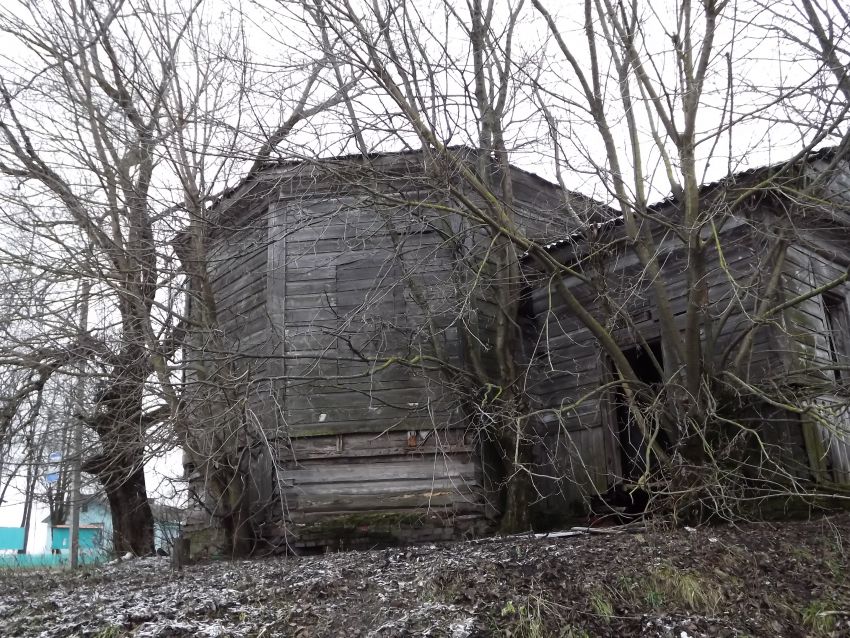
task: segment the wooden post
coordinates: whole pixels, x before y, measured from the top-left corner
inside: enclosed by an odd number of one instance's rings
[[[34,498],[35,478],[33,469],[35,457],[31,447],[29,451],[30,459],[28,465],[25,492],[24,511],[21,525],[24,529],[23,547],[17,551],[20,554],[26,554],[28,547],[28,539],[31,525],[32,507]]]
[[[184,537],[182,533],[181,533],[176,540],[172,549],[172,569],[179,571],[182,570],[190,554],[190,539]]]
[[[81,359],[81,363],[78,367],[79,375],[76,383],[73,409],[75,421],[74,426],[74,450],[72,460],[73,465],[71,501],[70,552],[70,569],[76,569],[79,564],[79,535],[81,490],[82,442],[82,419],[84,398],[86,366],[85,359]],[[91,285],[87,280],[82,285],[80,304],[80,326],[79,334],[82,339],[87,331],[89,297]]]

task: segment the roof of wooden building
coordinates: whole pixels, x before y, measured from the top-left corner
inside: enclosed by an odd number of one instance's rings
[[[738,198],[749,191],[749,196],[757,200],[767,192],[782,196],[784,188],[788,197],[795,196],[801,175],[799,168],[814,167],[818,175],[832,172],[844,165],[845,171],[833,177],[841,190],[833,193],[836,199],[843,199],[838,206],[810,206],[812,221],[825,222],[843,228],[850,228],[850,174],[845,167],[850,163],[850,152],[838,146],[830,146],[806,153],[802,153],[783,161],[744,170],[704,184],[700,186],[700,197],[706,199],[716,196],[727,197],[731,194]],[[573,246],[578,240],[586,238],[591,233],[596,235],[621,228],[623,224],[623,216],[618,214],[609,219],[591,224],[569,235],[544,245],[546,251],[554,251],[567,246]],[[671,193],[666,197],[647,206],[647,211],[656,214],[679,208],[681,198]]]

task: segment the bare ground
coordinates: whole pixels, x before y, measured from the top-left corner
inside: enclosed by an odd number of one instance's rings
[[[156,636],[428,636],[439,637],[510,636],[521,638],[607,636],[658,636],[680,638],[703,636],[850,636],[850,514],[802,522],[717,527],[615,534],[596,533],[556,538],[516,538],[333,554],[320,556],[198,564],[175,574],[167,559],[140,559],[80,572],[0,573],[0,636],[94,636],[101,638]]]

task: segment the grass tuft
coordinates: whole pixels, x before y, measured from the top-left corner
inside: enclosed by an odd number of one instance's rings
[[[590,603],[594,613],[603,619],[605,622],[609,622],[614,615],[614,608],[609,596],[605,590],[597,588],[591,591],[590,596]]]
[[[500,614],[502,618],[514,618],[510,634],[511,638],[547,638],[549,634],[545,630],[543,619],[543,603],[540,598],[531,596],[524,605],[517,606],[510,600],[502,607]]]
[[[693,571],[680,569],[670,565],[663,565],[651,571],[643,588],[643,600],[654,608],[663,605],[679,607],[699,612],[716,613],[723,599],[720,587],[703,576]]]
[[[816,636],[826,636],[831,634],[835,627],[836,623],[836,616],[834,611],[830,609],[830,605],[824,601],[815,601],[803,610],[802,617],[802,624]]]

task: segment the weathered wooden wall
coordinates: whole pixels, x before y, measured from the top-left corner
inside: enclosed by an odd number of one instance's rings
[[[845,381],[850,377],[850,370],[836,372],[833,368],[836,364],[847,366],[850,361],[846,356],[850,350],[847,346],[850,339],[846,324],[839,328],[839,335],[828,323],[825,295],[815,295],[784,311],[781,320],[780,338],[783,345],[782,368],[789,378],[804,387],[815,389],[822,388],[820,396],[810,397],[811,402],[822,407],[821,414],[804,415],[803,429],[809,454],[809,461],[817,479],[850,485],[850,415]],[[850,252],[844,252],[844,263],[837,263],[841,256],[825,254],[815,249],[828,244],[828,238],[824,238],[825,231],[809,231],[805,236],[807,246],[792,246],[788,251],[784,277],[784,286],[789,299],[802,296],[841,277],[850,265]],[[844,283],[830,290],[825,294],[844,306],[845,318],[850,315],[850,285]],[[846,357],[837,362],[833,361],[830,338],[837,342]],[[836,394],[843,386],[845,394],[841,397]]]
[[[531,391],[543,412],[539,422],[537,450],[541,474],[552,478],[537,482],[546,497],[540,510],[544,517],[555,516],[622,481],[619,446],[613,409],[613,392],[593,392],[613,377],[611,363],[589,331],[564,305],[555,289],[542,280],[533,289],[531,305],[535,328],[529,335],[534,344],[532,363],[534,383]],[[754,230],[753,219],[743,216],[726,221],[717,240],[706,254],[705,275],[709,290],[708,312],[717,319],[733,305],[719,335],[714,335],[710,354],[716,366],[722,366],[723,355],[749,324],[770,273],[769,254],[775,240],[770,234]],[[660,338],[660,324],[648,280],[635,254],[620,242],[605,249],[603,258],[583,263],[582,271],[607,283],[606,295],[572,277],[563,281],[579,299],[608,328],[623,350]],[[684,330],[687,291],[685,251],[680,241],[660,235],[656,236],[662,273],[678,328]],[[786,346],[777,331],[768,325],[755,329],[754,346],[741,371],[745,379],[762,381],[781,373]],[[787,417],[765,416],[760,417],[774,421],[765,439],[777,452],[799,461],[806,454],[801,430],[789,427]],[[568,243],[554,250],[556,255],[567,262],[579,258]],[[620,229],[616,227],[600,238],[600,245],[617,238]],[[584,397],[580,405],[559,411]]]
[[[328,545],[340,539],[412,540],[481,532],[498,512],[498,480],[464,409],[465,391],[428,361],[435,357],[462,368],[468,364],[466,347],[481,339],[484,363],[491,366],[493,325],[500,310],[495,292],[504,274],[494,263],[479,264],[492,238],[476,220],[441,208],[461,205],[449,193],[449,184],[481,204],[477,195],[419,154],[400,154],[272,167],[226,199],[210,253],[214,287],[224,332],[241,369],[249,377],[254,428],[245,444],[250,447],[251,491],[257,516],[268,534],[306,545]],[[555,291],[532,270],[522,357],[534,406],[543,410],[534,427],[543,515],[570,513],[572,505],[609,487],[622,477],[611,391],[599,394],[598,387],[611,379],[611,365],[585,327],[566,309]],[[709,335],[715,366],[749,324],[770,273],[769,261],[782,211],[764,202],[723,222],[707,256],[708,308],[715,318],[732,309],[720,335]],[[605,298],[573,278],[564,281],[582,303],[607,324],[624,349],[660,337],[658,316],[645,274],[634,253],[624,248],[620,227],[598,227],[601,243],[616,240],[592,258],[565,240],[552,253],[607,282]],[[793,374],[810,376],[824,358],[822,300],[814,297],[754,331],[754,345],[740,372],[745,380],[785,382]],[[763,427],[765,441],[780,457],[827,480],[848,480],[847,415],[837,409],[833,427],[807,423],[796,428],[794,418],[755,408],[740,419]],[[827,222],[803,224],[787,257],[781,294],[791,296],[819,284],[842,268],[849,242]],[[564,209],[565,193],[530,173],[513,173],[514,219],[525,235],[543,243],[571,236],[575,231]],[[655,229],[659,258],[678,327],[684,328],[687,289],[684,247],[660,226]],[[584,217],[599,219],[605,208],[583,197],[568,194],[567,200]],[[823,395],[816,400],[835,403],[835,397]]]
[[[270,170],[231,195],[211,252],[214,288],[224,331],[241,368],[251,373],[252,408],[258,430],[249,437],[252,503],[266,535],[304,546],[345,543],[442,538],[486,531],[498,510],[496,481],[485,475],[478,438],[463,407],[467,397],[452,375],[442,373],[434,358],[461,368],[464,364],[466,339],[462,321],[481,321],[479,336],[486,341],[488,325],[498,310],[488,298],[487,281],[465,288],[477,269],[474,260],[461,261],[460,255],[477,255],[478,222],[428,205],[454,203],[415,153],[358,160],[289,165]],[[530,174],[517,171],[517,222],[536,238],[556,237],[565,231],[557,210],[564,202],[557,188]]]
[[[269,326],[265,292],[267,275],[267,197],[248,186],[219,211],[222,222],[213,229],[208,241],[205,268],[214,293],[218,329],[216,334],[210,334],[195,324],[189,334],[188,346],[184,351],[186,370],[183,398],[184,406],[184,425],[194,429],[188,438],[195,454],[184,456],[190,488],[206,507],[191,512],[190,527],[206,528],[217,523],[211,513],[217,507],[207,490],[204,470],[193,465],[192,458],[213,458],[224,442],[237,455],[239,446],[249,446],[248,428],[243,428],[231,439],[222,433],[229,430],[233,421],[238,422],[247,412],[249,424],[270,412],[267,399],[250,380],[261,378],[265,373]],[[232,396],[245,397],[244,411],[234,415],[233,402],[214,389],[206,379],[229,380]],[[256,483],[248,487],[255,504],[266,498],[268,477],[258,472]],[[198,290],[191,290],[187,313],[191,321],[197,321],[203,303]],[[181,248],[181,259],[195,261],[199,257],[186,246]],[[202,270],[197,263],[184,263],[190,273]],[[219,419],[228,419],[228,424],[221,424]]]
[[[450,277],[453,259],[436,233],[415,222],[408,211],[363,204],[362,198],[342,191],[282,197],[270,210],[268,297],[273,329],[279,337],[280,379],[274,388],[290,446],[278,451],[290,528],[305,543],[325,543],[350,521],[357,521],[362,531],[397,527],[400,537],[428,518],[428,526],[436,525],[435,514],[451,535],[456,525],[473,527],[483,513],[483,495],[473,442],[456,400],[440,372],[426,373],[422,356],[436,356],[437,348],[443,348],[450,363],[458,359],[457,328],[450,324],[456,299],[452,298]]]
[[[472,216],[447,212],[445,206],[462,208],[447,187],[459,188],[471,202],[482,204],[478,195],[415,153],[276,167],[235,191],[220,210],[222,223],[213,236],[210,265],[223,333],[249,385],[252,426],[245,439],[253,511],[267,537],[305,546],[422,540],[486,531],[499,511],[499,464],[478,437],[468,410],[471,388],[444,374],[434,360],[465,368],[469,348],[477,348],[485,367],[496,368],[492,347],[504,270],[486,255],[493,236]],[[520,366],[526,366],[533,407],[542,409],[536,423],[536,487],[544,498],[537,506],[543,520],[568,517],[577,505],[623,478],[613,392],[597,390],[612,378],[611,365],[587,330],[564,306],[555,290],[530,267]],[[728,316],[719,335],[704,335],[712,366],[719,369],[755,313],[771,271],[778,235],[787,211],[768,197],[722,222],[706,256],[707,306],[712,317]],[[563,281],[626,349],[660,338],[658,315],[645,273],[615,223],[597,228],[598,243],[561,241],[552,253],[607,284],[604,296],[572,277]],[[850,481],[849,418],[842,399],[826,392],[811,401],[834,407],[824,420],[802,418],[762,405],[741,407],[738,420],[761,431],[767,466],[823,481]],[[746,381],[828,385],[825,312],[821,296],[813,296],[753,331],[755,344],[738,372]],[[830,220],[808,220],[794,228],[777,303],[825,283],[847,267],[847,238]],[[566,201],[587,218],[599,219],[605,209],[590,200],[563,192],[530,173],[513,173],[514,221],[528,237],[543,243],[571,236],[575,231],[564,208]],[[654,228],[661,266],[678,328],[684,329],[687,289],[684,246],[660,225]],[[656,214],[675,214],[675,202],[656,207]],[[832,292],[847,296],[847,285]]]

